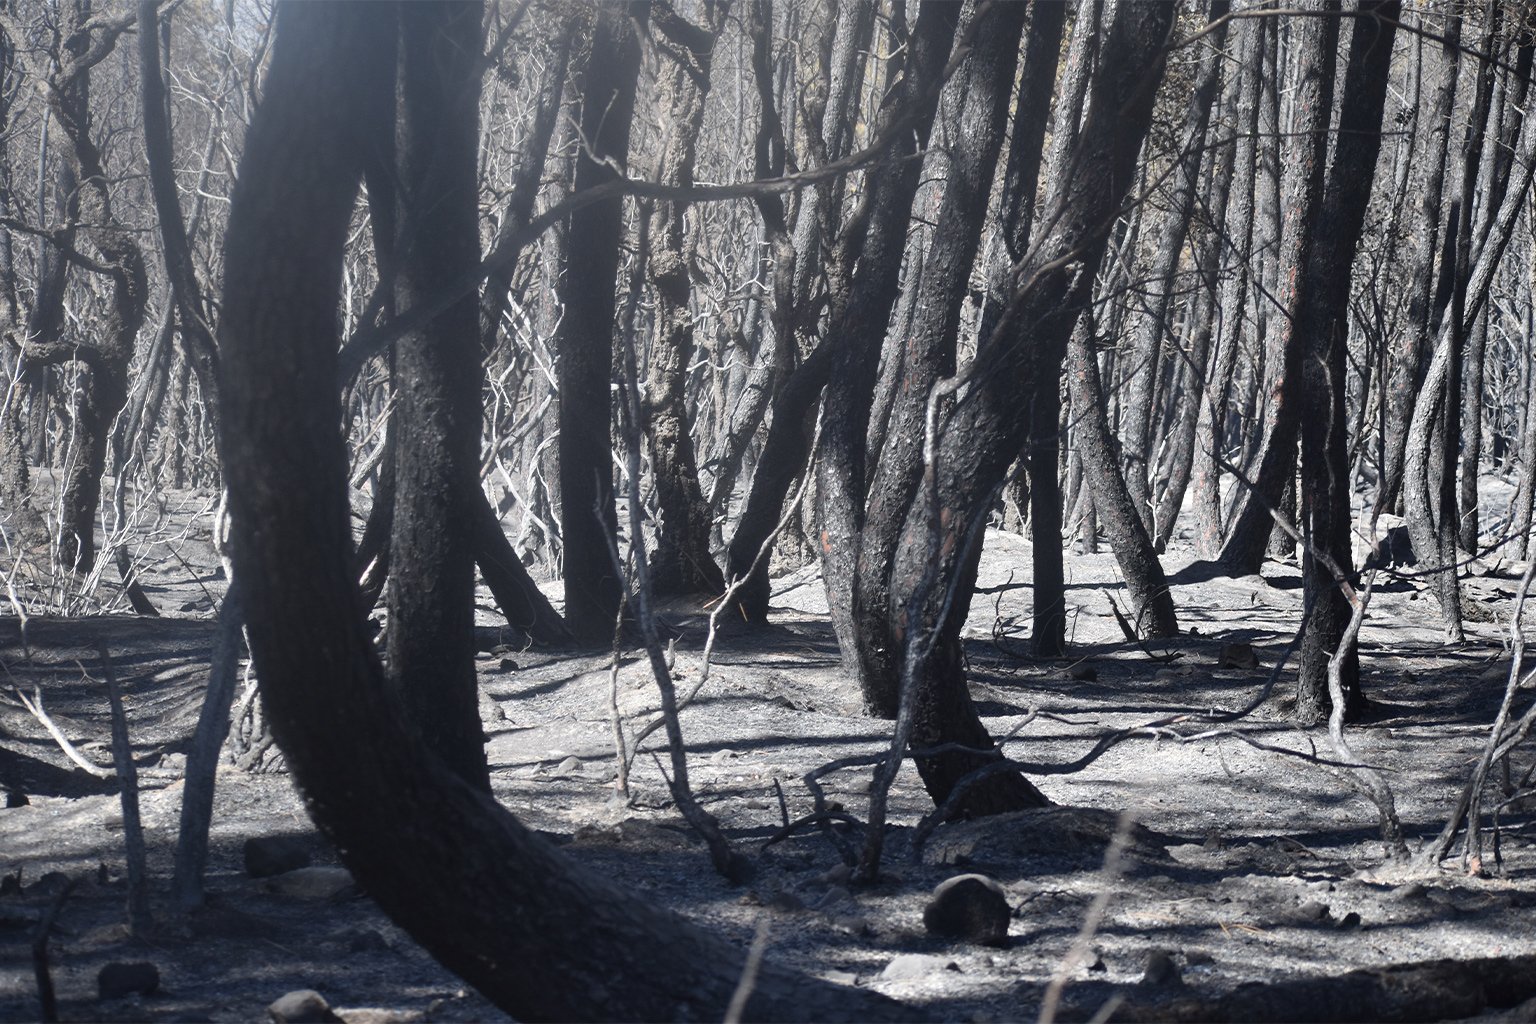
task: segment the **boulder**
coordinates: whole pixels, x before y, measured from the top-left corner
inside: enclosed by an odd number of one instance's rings
[[[1003,945],[1006,941],[1012,911],[1001,884],[986,875],[971,873],[949,878],[936,887],[923,915],[924,926],[930,934],[988,945]]]

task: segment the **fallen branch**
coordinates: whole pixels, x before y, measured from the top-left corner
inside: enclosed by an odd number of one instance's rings
[[[95,777],[104,779],[113,777],[114,771],[96,765],[84,757],[67,738],[47,714],[43,706],[41,691],[40,687],[34,687],[31,699],[17,687],[14,687],[13,691],[27,711],[42,724],[66,756],[79,767]]]

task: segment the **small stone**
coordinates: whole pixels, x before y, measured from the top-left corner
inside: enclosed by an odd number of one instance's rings
[[[1391,897],[1398,900],[1407,900],[1420,898],[1426,895],[1426,887],[1420,882],[1410,882],[1394,888],[1391,892]]]
[[[1182,678],[1182,674],[1177,670],[1170,668],[1164,668],[1157,671],[1154,675],[1154,680],[1159,681],[1174,681]]]
[[[1324,921],[1330,917],[1330,909],[1327,904],[1316,900],[1309,900],[1300,904],[1297,909],[1297,917],[1302,921]]]
[[[517,671],[519,666],[513,659],[507,658],[503,658],[499,661],[498,670],[504,673]]]
[[[254,879],[274,876],[309,866],[311,859],[307,844],[301,839],[291,836],[261,836],[247,839],[243,849],[244,863],[248,875]]]
[[[895,957],[881,972],[880,979],[888,981],[912,981],[949,968],[952,962],[943,957],[923,954],[902,954]]]
[[[550,774],[554,777],[567,777],[579,771],[582,766],[582,761],[573,755],[571,755],[562,760],[559,764]]]
[[[1181,972],[1170,954],[1162,950],[1154,949],[1148,953],[1146,968],[1142,980],[1142,984],[1156,986],[1177,985],[1182,984]]]
[[[317,866],[301,868],[268,878],[265,883],[268,890],[276,894],[296,899],[318,901],[330,900],[354,894],[356,890],[352,877],[344,868]]]
[[[736,752],[728,748],[723,748],[713,753],[710,757],[710,764],[717,766],[721,766],[727,764],[733,760],[738,756]]]
[[[1347,913],[1338,922],[1336,927],[1341,930],[1352,930],[1360,928],[1362,923],[1362,919],[1359,913],[1352,911]]]
[[[1003,887],[992,878],[979,874],[964,874],[947,879],[936,887],[923,915],[925,928],[931,934],[962,939],[988,945],[1000,945],[1006,942],[1011,910]]]
[[[330,1024],[341,1020],[331,1010],[325,999],[315,990],[296,990],[286,994],[268,1006],[268,1015],[275,1024]]]
[[[5,805],[7,809],[28,806],[30,803],[28,796],[23,792],[15,790],[7,790]]]
[[[1075,680],[1092,682],[1098,680],[1098,674],[1096,669],[1093,665],[1085,663],[1077,663],[1068,668],[1068,676]]]
[[[858,976],[852,973],[843,971],[832,970],[826,972],[822,975],[824,979],[832,983],[847,986],[856,986],[858,982]]]
[[[151,962],[110,962],[100,969],[97,980],[99,999],[104,1000],[116,1000],[132,995],[153,995],[158,989],[160,979],[158,968]]]
[[[1260,666],[1257,655],[1251,644],[1245,643],[1230,643],[1222,646],[1218,663],[1220,668],[1227,668],[1249,670],[1256,669]]]

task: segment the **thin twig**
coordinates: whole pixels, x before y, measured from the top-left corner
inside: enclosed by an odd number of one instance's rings
[[[770,923],[767,917],[760,917],[757,923],[754,936],[738,983],[734,991],[723,1019],[726,1024],[740,1024],[748,1000],[755,986],[760,967],[763,960],[770,931]]]
[[[41,688],[36,686],[30,699],[17,686],[14,693],[28,712],[42,724],[67,757],[86,772],[98,778],[112,778],[114,771],[96,765],[84,757],[67,738],[47,714],[43,706]]]
[[[1038,1019],[1040,1024],[1052,1024],[1058,1009],[1062,992],[1070,976],[1086,958],[1089,946],[1100,925],[1120,872],[1120,865],[1134,822],[1132,813],[1128,810],[1121,813],[1107,849],[1100,874],[1100,887],[1088,909],[1078,933],[1067,954],[1058,965],[1044,994]]]

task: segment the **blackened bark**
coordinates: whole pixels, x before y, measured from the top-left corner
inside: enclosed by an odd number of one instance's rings
[[[1067,337],[1088,306],[1092,281],[1105,249],[1107,232],[1135,176],[1135,162],[1151,118],[1153,97],[1163,69],[1163,45],[1172,26],[1173,8],[1169,4],[1124,0],[1103,40],[1103,57],[1092,84],[1086,122],[1068,161],[1053,174],[1041,230],[1013,278],[1009,306],[998,329],[984,339],[947,416],[943,417],[926,472],[934,474],[935,501],[921,493],[909,509],[892,571],[891,622],[893,644],[905,646],[908,630],[935,630],[935,639],[923,667],[915,720],[961,706],[956,673],[969,576],[982,526],[1009,468],[1032,428],[1029,406],[1018,397],[1029,392],[1039,374],[1058,374]],[[1019,775],[1000,775],[996,786],[971,791],[979,810],[1040,799]],[[924,779],[936,801],[946,799],[945,777],[931,771]],[[987,762],[983,755],[954,754],[962,766]],[[1028,325],[1035,344],[1016,344],[1022,325]],[[938,531],[938,548],[929,543],[932,528]],[[931,566],[936,585],[925,589]]]
[[[890,420],[872,478],[859,541],[854,617],[860,685],[867,709],[884,717],[894,717],[899,706],[900,646],[891,641],[892,623],[903,611],[890,603],[894,592],[912,587],[915,581],[896,581],[891,577],[906,511],[915,499],[922,476],[928,396],[939,379],[954,375],[959,322],[986,213],[994,169],[1001,146],[1026,6],[1006,3],[979,14],[973,49],[945,90],[945,101],[958,107],[956,141],[949,156],[947,178],[924,274],[914,290],[913,309],[918,312],[910,329],[893,333],[886,358],[899,362]]]
[[[388,49],[388,23],[357,5],[295,4],[278,8],[277,40],[262,102],[247,137],[228,228],[222,352],[226,403],[225,440],[237,576],[251,584],[246,596],[252,650],[269,719],[316,820],[360,882],[388,914],[443,963],[517,1020],[721,1017],[741,974],[745,952],[667,913],[655,910],[568,860],[431,756],[392,702],[378,700],[382,674],[356,605],[346,493],[346,455],[338,428],[336,308],[343,246],[359,175],[351,132],[360,118],[357,84]],[[901,1006],[868,992],[790,975],[769,966],[745,1008],[747,1018],[876,1019],[904,1015]]]
[[[475,558],[482,577],[508,624],[532,642],[558,647],[572,643],[572,637],[563,620],[534,582],[509,541],[487,497],[479,492],[473,511]]]
[[[161,41],[156,0],[142,0],[138,3],[141,98],[144,124],[145,154],[171,291],[178,313],[184,356],[197,374],[217,446],[218,430],[218,390],[216,386],[216,348],[207,308],[194,270],[191,249],[174,176],[170,103],[160,61]]]
[[[1301,505],[1303,533],[1310,543],[1303,555],[1304,589],[1311,612],[1303,634],[1295,715],[1308,725],[1323,721],[1329,704],[1329,660],[1340,655],[1347,717],[1357,716],[1362,708],[1357,649],[1339,651],[1354,606],[1343,591],[1352,572],[1351,515],[1352,488],[1347,455],[1346,362],[1351,272],[1377,167],[1396,20],[1401,10],[1397,0],[1364,3],[1354,25],[1339,107],[1339,134],[1330,168],[1315,244],[1298,286],[1295,327],[1307,347],[1301,369],[1305,407],[1301,420]]]
[[[1132,504],[1147,533],[1154,527],[1149,459],[1153,434],[1154,398],[1165,375],[1163,340],[1169,330],[1168,321],[1174,309],[1175,279],[1194,212],[1204,152],[1211,110],[1221,89],[1226,23],[1219,20],[1230,10],[1230,0],[1210,0],[1206,19],[1219,27],[1200,44],[1202,48],[1179,153],[1169,184],[1169,204],[1153,247],[1153,265],[1147,270],[1152,290],[1130,346],[1128,374],[1131,385],[1124,389],[1120,434],[1121,456]]]
[[[925,0],[907,43],[903,72],[884,110],[884,119],[910,118],[912,130],[899,133],[882,166],[873,170],[866,201],[870,216],[858,249],[859,261],[845,307],[834,311],[827,338],[833,344],[832,365],[823,400],[822,444],[816,472],[820,536],[818,542],[832,619],[846,668],[858,676],[862,601],[858,571],[866,498],[868,493],[866,437],[880,353],[892,307],[898,296],[899,276],[912,203],[920,178],[921,162],[912,157],[927,141],[938,99],[938,84],[952,45],[961,7],[941,0]],[[866,701],[877,707],[866,690]]]
[[[1032,649],[1037,657],[1059,657],[1066,653],[1065,575],[1061,533],[1063,513],[1059,474],[1061,389],[1060,373],[1041,373],[1032,396],[1032,428],[1025,456],[1029,481],[1029,525],[1032,548]],[[1009,264],[1022,258],[1029,248],[1044,145],[1064,29],[1067,4],[1032,4],[1002,192],[1003,241]],[[994,288],[989,290],[982,314],[981,338],[991,333],[1003,313],[1003,300]],[[993,277],[1007,274],[1005,265]]]
[[[1426,172],[1419,194],[1418,213],[1412,235],[1416,242],[1410,265],[1408,321],[1393,350],[1384,403],[1384,460],[1382,479],[1374,506],[1376,514],[1396,508],[1402,492],[1406,447],[1417,396],[1422,388],[1438,316],[1433,310],[1436,255],[1440,245],[1445,173],[1449,150],[1450,122],[1455,100],[1460,62],[1461,18],[1451,16],[1440,49],[1439,74],[1424,136]]]
[[[485,501],[479,490],[482,372],[477,296],[469,292],[419,330],[404,334],[395,345],[396,426],[395,495],[389,577],[388,679],[402,707],[432,751],[470,786],[490,792],[474,662],[473,578],[475,507]],[[480,0],[442,0],[429,4],[406,4],[399,7],[396,160],[395,306],[403,314],[448,288],[479,265],[477,157],[479,70],[462,56],[482,51]]]
[[[725,581],[710,552],[710,514],[699,484],[697,464],[689,420],[686,387],[694,352],[693,319],[689,304],[692,287],[684,219],[688,205],[680,201],[660,201],[652,214],[647,272],[656,300],[657,333],[648,364],[643,424],[651,456],[652,477],[660,515],[649,567],[656,594],[720,594]],[[667,5],[653,5],[652,22],[670,62],[666,77],[669,104],[666,138],[657,171],[658,180],[685,188],[693,183],[697,144],[710,85],[713,50],[724,21],[724,7],[707,6],[712,21],[703,27],[687,22]]]
[[[564,549],[565,610],[567,625],[579,642],[596,645],[611,641],[623,593],[608,552],[609,540],[618,532],[613,492],[611,398],[616,290],[623,229],[623,199],[616,197],[575,210],[570,217],[563,295],[565,310],[556,338],[559,384],[561,530]],[[594,26],[580,121],[584,143],[576,163],[575,190],[579,192],[615,180],[617,173],[606,161],[626,165],[641,49],[631,17],[643,17],[647,3],[606,4],[593,7]]]
[[[1086,484],[1090,487],[1100,523],[1106,527],[1129,594],[1132,624],[1139,635],[1150,638],[1177,636],[1178,628],[1171,592],[1146,528],[1136,511],[1131,493],[1121,472],[1109,424],[1100,378],[1092,316],[1085,311],[1072,335],[1068,355],[1068,379],[1077,431],[1077,443],[1082,455]]]
[[[1237,30],[1243,40],[1240,50],[1242,97],[1235,108],[1243,114],[1236,146],[1233,176],[1237,192],[1224,231],[1238,267],[1221,285],[1218,351],[1201,406],[1191,473],[1194,492],[1195,542],[1199,557],[1210,560],[1218,556],[1223,536],[1219,457],[1225,450],[1231,387],[1241,346],[1246,300],[1250,287],[1258,171],[1257,144],[1263,75],[1264,34],[1268,31],[1266,19],[1254,19],[1241,24]]]

